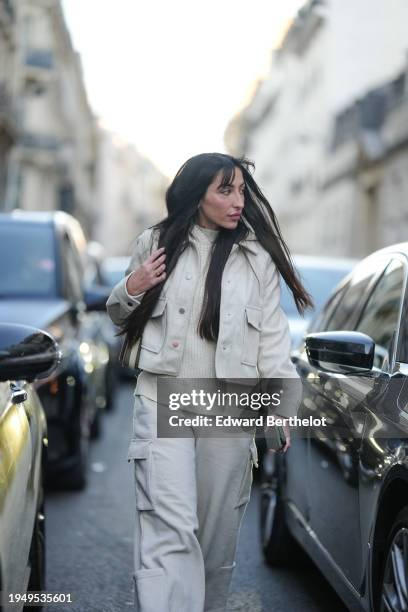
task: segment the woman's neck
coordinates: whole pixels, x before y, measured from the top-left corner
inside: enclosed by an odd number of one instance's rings
[[[196,212],[198,213],[195,221],[197,225],[203,229],[219,230],[220,228],[216,223],[205,217],[200,209]]]

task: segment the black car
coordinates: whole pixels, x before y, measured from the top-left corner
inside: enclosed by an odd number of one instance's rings
[[[108,292],[84,292],[84,255],[86,247],[85,238],[80,225],[73,217],[62,212],[30,212],[16,211],[9,214],[0,214],[0,322],[27,324],[50,332],[60,345],[63,356],[60,366],[50,381],[38,388],[46,412],[49,436],[47,482],[80,488],[85,485],[87,470],[87,453],[91,427],[97,420],[100,409],[95,388],[104,386],[105,376],[99,354],[88,331],[89,325],[87,310],[104,309]]]
[[[402,243],[376,252],[359,263],[338,287],[311,326],[303,347],[293,355],[303,386],[303,397],[297,417],[321,419],[316,426],[293,428],[292,445],[285,454],[269,454],[264,457],[261,490],[261,531],[263,552],[267,561],[274,565],[297,558],[300,544],[318,566],[351,610],[398,611],[408,610],[408,296],[407,288],[408,243]]]
[[[25,326],[0,323],[0,578],[1,610],[23,610],[25,591],[45,591],[45,561],[46,557],[45,528],[44,480],[47,452],[47,427],[45,415],[38,395],[32,382],[38,377],[49,377],[57,365],[60,356],[57,345],[52,337],[40,330]],[[41,604],[33,609],[41,610]]]

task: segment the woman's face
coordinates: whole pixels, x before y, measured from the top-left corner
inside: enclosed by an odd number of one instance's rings
[[[210,185],[201,201],[201,205],[198,211],[198,224],[209,229],[216,229],[220,226],[229,229],[235,229],[237,225],[244,206],[244,191],[245,185],[241,169],[237,167],[235,169],[235,176],[231,184],[225,186],[221,186],[222,179],[223,175],[222,170],[217,174]]]

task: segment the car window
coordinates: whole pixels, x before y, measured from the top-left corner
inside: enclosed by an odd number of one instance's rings
[[[115,270],[113,269],[104,271],[103,278],[105,285],[112,288],[121,280],[122,280],[125,275],[125,270],[126,268],[122,269]]]
[[[370,336],[375,341],[375,349],[374,366],[380,369],[387,369],[392,359],[392,353],[396,338],[403,292],[404,278],[404,266],[399,260],[393,259],[377,283],[365,306],[355,330]]]
[[[104,260],[101,265],[101,273],[103,284],[112,288],[125,276],[125,272],[129,264],[130,257],[109,257]]]
[[[312,321],[308,329],[308,333],[326,331],[326,325],[333,315],[339,304],[343,296],[349,287],[349,283],[348,283],[333,294],[328,301],[322,310],[317,315]]]
[[[315,306],[315,312],[318,312],[334,288],[346,274],[350,271],[350,267],[339,267],[335,268],[325,267],[318,267],[297,265],[296,267],[300,276],[302,283],[313,298]],[[292,293],[284,282],[281,285],[281,305],[285,313],[289,317],[297,317],[299,316]],[[310,316],[310,312],[305,313]]]
[[[51,225],[46,225],[31,223],[2,223],[0,227],[0,296],[4,298],[19,298],[23,297],[44,298],[50,298],[55,297],[57,290],[55,256],[55,243],[53,231]]]
[[[373,260],[369,262],[365,262],[363,266],[357,267],[337,308],[334,309],[326,327],[326,331],[353,330],[357,320],[358,315],[368,294],[368,290],[375,277],[385,268],[385,261],[380,266],[378,260]]]

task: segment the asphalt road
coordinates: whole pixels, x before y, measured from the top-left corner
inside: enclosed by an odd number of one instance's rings
[[[128,443],[131,435],[133,402],[132,387],[123,384],[118,391],[116,410],[104,416],[103,433],[100,439],[92,444],[89,481],[88,487],[82,492],[47,492],[47,592],[71,593],[73,603],[54,605],[44,608],[52,612],[120,612],[133,609],[132,553],[132,526],[134,497],[132,471],[126,459]],[[228,610],[232,612],[319,612],[347,612],[344,606],[312,563],[297,569],[272,569],[264,564],[259,546],[258,529],[258,487],[254,485],[242,526]]]

